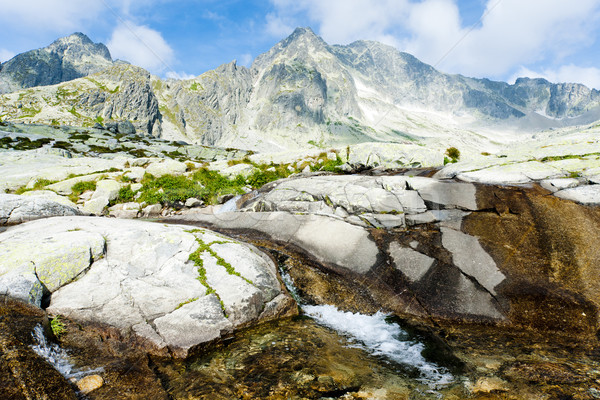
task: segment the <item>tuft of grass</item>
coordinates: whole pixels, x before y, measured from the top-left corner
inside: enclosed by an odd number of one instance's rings
[[[76,203],[79,197],[83,192],[88,191],[95,191],[96,189],[96,182],[94,181],[83,181],[74,184],[71,189],[72,193],[67,197],[73,202]]]
[[[66,328],[64,323],[61,319],[60,315],[56,316],[50,320],[50,326],[53,333],[57,338],[59,337],[66,332]]]
[[[24,187],[18,188],[15,192],[15,194],[20,194],[24,193],[28,191],[38,190],[42,190],[47,186],[57,182],[58,181],[52,180],[50,180],[42,178],[43,179],[38,179],[35,183],[32,188],[28,188]]]
[[[194,298],[189,299],[184,302],[181,303],[175,308],[176,310],[182,307],[187,304],[191,303],[199,299],[198,297],[194,297]]]

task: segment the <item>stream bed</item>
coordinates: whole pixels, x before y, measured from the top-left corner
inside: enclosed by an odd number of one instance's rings
[[[282,320],[261,325],[236,334],[233,340],[216,346],[203,354],[179,364],[164,364],[158,366],[163,384],[173,399],[358,399],[430,399],[447,398],[451,394],[462,397],[464,385],[450,371],[451,366],[441,366],[420,356],[424,345],[411,339],[396,336],[402,333],[398,325],[386,323],[381,315],[372,317],[343,313],[329,307],[317,306],[306,311],[316,317],[301,317]],[[351,333],[344,335],[318,322],[325,315],[331,325],[331,315],[343,321],[347,330],[359,330],[366,333],[362,336]]]

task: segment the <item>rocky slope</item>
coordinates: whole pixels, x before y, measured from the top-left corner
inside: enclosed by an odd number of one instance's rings
[[[81,33],[75,33],[69,36],[58,39],[47,47],[20,54],[0,65],[0,93],[5,93],[31,87],[56,84],[89,75],[110,67],[113,63],[109,50],[103,43],[94,43],[85,35]]]
[[[138,68],[119,65],[107,70],[113,64],[100,46],[88,43],[78,34],[58,41],[49,48],[63,51],[45,49],[19,56],[3,65],[1,74],[9,73],[21,58],[34,59],[51,54],[63,54],[63,65],[74,65],[72,59],[87,55],[73,70],[78,72],[61,74],[65,80],[100,70],[95,75],[48,87],[39,87],[0,96],[0,119],[87,126],[129,119],[141,133],[204,144],[268,151],[353,144],[367,142],[417,143],[440,149],[453,145],[469,151],[495,150],[499,144],[530,139],[532,134],[551,128],[561,128],[587,124],[600,119],[600,93],[578,84],[554,84],[541,79],[520,79],[512,84],[445,74],[407,54],[377,42],[358,41],[346,46],[329,45],[307,28],[298,28],[294,33],[257,58],[249,69],[231,62],[188,81],[162,80]],[[53,84],[61,81],[54,77],[27,80],[32,85]],[[49,75],[33,68],[36,75]]]

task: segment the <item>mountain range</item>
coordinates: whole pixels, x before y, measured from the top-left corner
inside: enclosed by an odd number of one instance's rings
[[[480,149],[533,136],[544,130],[590,124],[600,119],[600,92],[577,83],[551,83],[543,79],[520,78],[513,84],[444,73],[395,48],[373,41],[357,41],[348,45],[329,45],[309,28],[298,28],[288,37],[254,60],[250,68],[237,65],[235,61],[188,80],[163,80],[138,67],[113,59],[105,45],[94,43],[81,32],[57,40],[48,47],[23,53],[0,65],[0,119],[21,122],[80,126],[105,125],[112,121],[130,120],[140,134],[207,145],[269,151],[336,146],[365,142],[426,143],[452,144]]]

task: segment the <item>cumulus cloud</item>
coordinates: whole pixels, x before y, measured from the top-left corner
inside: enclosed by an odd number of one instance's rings
[[[130,22],[126,22],[121,24],[114,30],[110,39],[107,44],[113,58],[125,60],[133,64],[144,68],[153,73],[158,74],[168,70],[173,71],[169,65],[174,61],[174,51],[162,36],[161,33],[146,26],[136,25]]]
[[[366,38],[388,42],[394,37],[389,33],[396,30],[395,22],[400,23],[401,19],[406,19],[408,0],[381,0],[376,2],[369,0],[330,0],[326,1],[316,0],[271,0],[276,11],[266,16],[267,32],[275,36],[280,36],[291,33],[295,27],[302,24],[300,14],[305,14],[309,19],[317,24],[319,33],[327,41],[331,43],[347,43],[351,41]]]
[[[15,56],[16,55],[14,52],[4,49],[0,48],[0,62],[5,62],[9,60]]]
[[[581,67],[571,64],[554,69],[543,69],[541,72],[532,70],[525,67],[521,67],[508,82],[514,83],[517,77],[543,78],[551,82],[558,83],[582,83],[591,88],[600,89],[600,68],[590,67]]]
[[[267,31],[273,34],[290,33],[290,27],[298,25],[302,18],[308,18],[316,31],[328,42],[345,44],[358,39],[369,39],[381,41],[413,54],[422,60],[445,71],[469,75],[502,78],[509,77],[523,65],[532,65],[536,63],[559,64],[569,56],[593,44],[597,35],[597,24],[600,19],[600,0],[579,0],[575,3],[562,0],[487,0],[481,21],[474,26],[468,26],[462,20],[458,0],[330,0],[326,2],[319,0],[270,0],[275,10],[267,19]]]

